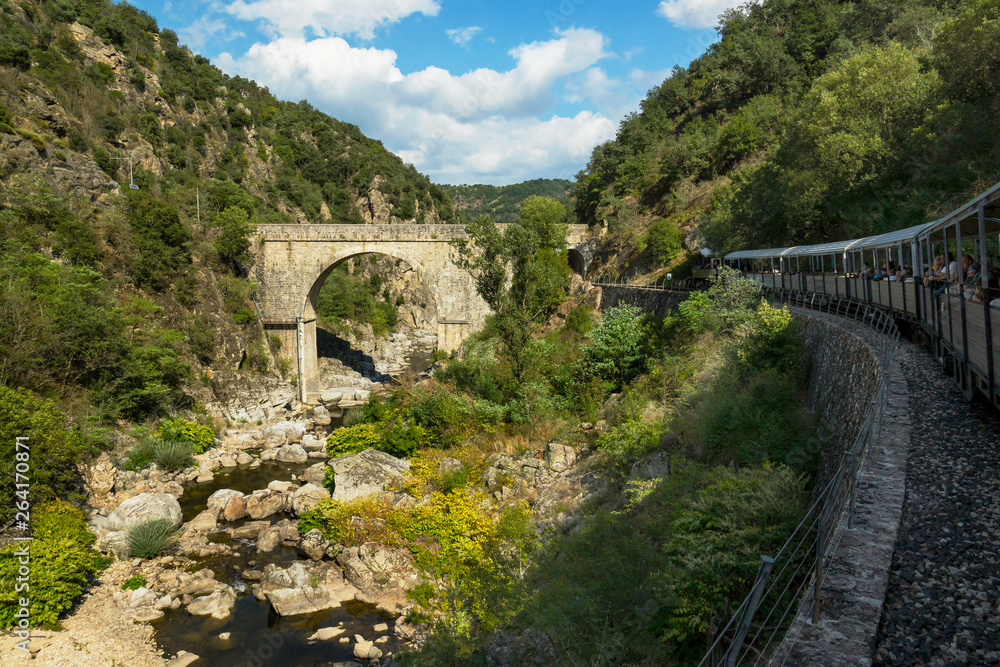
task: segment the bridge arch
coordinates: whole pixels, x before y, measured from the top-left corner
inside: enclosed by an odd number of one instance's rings
[[[437,289],[433,283],[427,281],[424,266],[410,255],[394,247],[382,244],[365,244],[337,250],[330,258],[325,267],[314,273],[311,279],[307,284],[311,286],[304,296],[300,311],[304,318],[316,318],[315,305],[320,289],[331,272],[346,261],[363,255],[374,254],[386,255],[405,262],[415,271],[420,282],[429,289],[434,299],[436,309],[440,309],[440,301]]]

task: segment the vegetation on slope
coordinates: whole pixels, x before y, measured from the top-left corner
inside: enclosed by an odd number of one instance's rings
[[[630,239],[640,237],[651,220],[664,219],[679,228],[697,228],[705,245],[715,250],[790,245],[874,234],[915,224],[956,205],[1000,178],[999,134],[995,121],[1000,101],[991,82],[997,73],[996,46],[999,38],[996,2],[957,3],[950,0],[806,0],[770,0],[743,5],[724,14],[717,42],[686,68],[679,68],[641,102],[641,109],[623,120],[615,139],[597,147],[573,189],[580,222],[607,222]]]
[[[400,488],[418,498],[430,493],[431,502],[406,510],[384,500],[326,501],[303,518],[302,531],[320,527],[331,540],[350,547],[370,540],[411,549],[428,582],[413,591],[414,618],[434,621],[435,634],[409,664],[486,665],[484,646],[498,629],[515,633],[528,627],[547,634],[555,646],[557,664],[685,664],[701,655],[710,619],[732,608],[750,590],[763,553],[773,553],[785,540],[804,511],[817,461],[799,454],[815,431],[805,403],[805,362],[790,314],[759,302],[757,286],[729,278],[694,296],[677,315],[664,320],[645,316],[629,305],[609,310],[584,335],[575,324],[532,338],[522,383],[515,381],[515,363],[493,335],[481,335],[465,360],[451,361],[435,374],[434,381],[408,391],[401,388],[386,402],[375,402],[349,419],[352,425],[329,436],[331,456],[371,447],[411,458],[414,473]],[[522,500],[491,507],[481,477],[492,452],[524,453],[555,437],[594,450],[586,465],[608,484],[572,531],[536,537]],[[670,471],[651,479],[628,483],[632,464],[656,450],[666,453]],[[600,434],[576,430],[579,421],[602,418],[607,425]],[[445,455],[461,461],[461,467],[439,465]],[[760,400],[762,385],[781,400]]]
[[[288,370],[272,363],[278,340],[265,338],[250,297],[262,287],[250,282],[251,236],[258,224],[292,222],[458,222],[447,195],[351,124],[339,122],[303,103],[281,102],[251,81],[228,76],[177,43],[177,36],[136,7],[106,0],[0,0],[0,435],[0,529],[8,529],[14,510],[15,435],[29,437],[35,545],[66,545],[65,559],[33,558],[32,578],[41,583],[32,597],[32,622],[50,624],[78,596],[98,567],[83,519],[63,509],[42,510],[42,503],[59,498],[78,502],[84,491],[78,465],[113,447],[113,430],[148,432],[160,421],[155,446],[137,448],[129,462],[138,467],[154,459],[167,468],[185,465],[221,424],[202,408],[236,386],[257,383],[255,376]],[[190,409],[199,423],[167,419],[174,412]],[[11,558],[0,553],[0,578],[7,577]]]
[[[458,215],[463,222],[470,222],[481,217],[487,217],[499,224],[513,223],[518,219],[523,202],[533,196],[552,198],[563,203],[568,202],[573,183],[564,179],[534,179],[525,182],[502,186],[480,184],[474,185],[443,185],[439,186],[443,192],[451,198]]]

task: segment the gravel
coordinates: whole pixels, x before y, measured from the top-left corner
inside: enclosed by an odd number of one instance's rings
[[[17,638],[8,633],[0,633],[0,665],[30,664],[37,667],[164,667],[168,661],[161,656],[154,643],[152,626],[144,624],[136,624],[124,617],[119,603],[114,598],[115,591],[121,591],[120,580],[128,573],[126,564],[117,562],[101,574],[100,579],[62,622],[61,631],[32,630],[29,645],[34,659],[27,663],[24,653],[14,648]]]
[[[977,403],[970,404],[930,355],[910,343],[903,343],[897,354],[909,386],[912,434],[903,515],[890,573],[889,587],[880,625],[873,665],[1000,665],[1000,512],[1000,453],[995,414],[990,408]]]

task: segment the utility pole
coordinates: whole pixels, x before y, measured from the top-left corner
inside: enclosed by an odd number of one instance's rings
[[[113,160],[118,160],[122,161],[127,160],[129,164],[130,176],[130,182],[129,186],[130,190],[137,190],[140,188],[134,184],[133,177],[133,169],[132,158],[129,156],[127,157],[109,158]]]

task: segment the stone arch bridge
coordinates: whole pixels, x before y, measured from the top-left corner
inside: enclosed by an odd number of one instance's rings
[[[385,255],[406,261],[434,296],[437,312],[437,347],[445,351],[455,350],[471,332],[482,326],[490,309],[477,293],[471,276],[455,264],[455,249],[449,244],[452,239],[466,237],[464,225],[358,225],[292,224],[258,226],[252,246],[255,258],[252,278],[258,283],[256,302],[267,333],[281,339],[280,355],[287,358],[298,372],[300,399],[306,401],[320,391],[318,365],[315,303],[321,286],[331,271],[349,258],[371,253]],[[570,266],[585,277],[596,246],[585,225],[571,225],[567,236]]]

